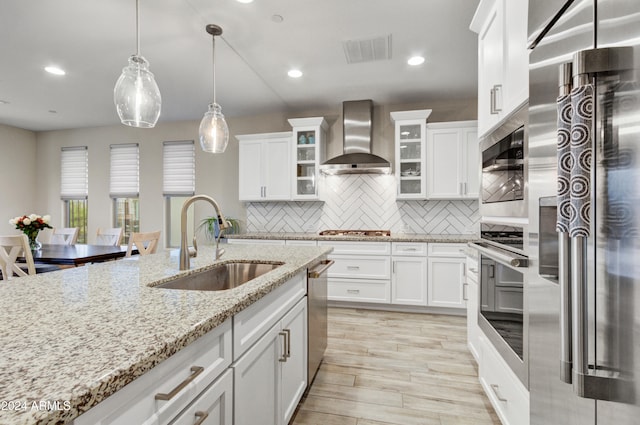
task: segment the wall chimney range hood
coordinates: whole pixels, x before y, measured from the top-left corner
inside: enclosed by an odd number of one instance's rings
[[[372,100],[360,100],[358,101],[343,101],[343,154],[333,158],[321,164],[320,169],[323,174],[391,174],[391,164],[387,160],[371,153],[373,105]]]

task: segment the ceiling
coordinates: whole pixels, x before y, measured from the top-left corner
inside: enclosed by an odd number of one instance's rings
[[[246,116],[277,111],[300,111],[318,109],[337,109],[342,101],[370,98],[377,103],[395,104],[424,102],[430,99],[473,99],[477,93],[477,37],[468,28],[479,0],[259,0],[246,4],[231,0],[140,0],[140,52],[149,62],[160,89],[163,101],[160,122],[201,119],[212,99],[212,41],[204,26],[210,23],[220,25],[225,33],[216,42],[216,98],[226,116]],[[119,123],[113,102],[113,87],[129,56],[135,53],[135,0],[4,0],[0,19],[0,123],[34,131],[114,125]],[[348,64],[342,44],[346,41],[390,36],[390,59]],[[47,74],[42,68],[53,64],[67,70],[65,77]],[[413,68],[406,60],[416,54],[425,56],[426,62]],[[296,80],[286,76],[289,68],[298,68],[305,74]],[[284,18],[280,24],[274,21],[274,14]]]

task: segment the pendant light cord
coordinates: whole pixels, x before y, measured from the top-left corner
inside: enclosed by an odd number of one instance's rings
[[[216,92],[215,63],[215,35],[212,35],[212,65],[213,85],[213,102],[215,105],[216,101]]]
[[[136,0],[136,56],[140,56],[140,39],[139,20],[139,0]]]

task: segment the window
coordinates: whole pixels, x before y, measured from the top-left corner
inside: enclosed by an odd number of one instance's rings
[[[138,144],[118,144],[116,145],[111,145],[110,162],[110,195],[113,200],[114,223],[114,227],[122,227],[124,234],[124,240],[126,244],[131,233],[140,231],[139,208],[139,148]]]
[[[63,147],[61,153],[61,199],[64,205],[64,227],[79,227],[77,243],[87,243],[88,195],[88,150],[86,146],[79,146],[77,147]]]
[[[180,217],[182,205],[187,198],[195,194],[195,152],[194,141],[172,141],[163,143],[163,192],[166,202],[166,245],[172,248],[180,245]],[[188,240],[192,240],[194,227],[193,223],[194,217],[193,208],[189,209],[188,216]]]

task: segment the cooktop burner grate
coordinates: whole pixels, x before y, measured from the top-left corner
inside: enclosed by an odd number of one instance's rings
[[[384,237],[391,236],[390,230],[324,230],[318,233],[323,236],[357,236]]]

